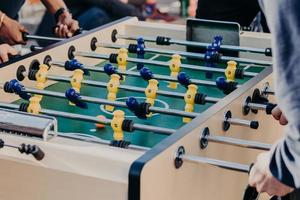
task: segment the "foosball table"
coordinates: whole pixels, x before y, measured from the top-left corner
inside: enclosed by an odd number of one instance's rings
[[[57,199],[72,200],[93,199],[117,200],[126,199],[130,200],[221,199],[242,200],[247,184],[248,176],[247,172],[259,153],[270,149],[272,144],[281,137],[282,127],[274,122],[270,114],[275,104],[272,76],[270,40],[270,34],[244,32],[240,34],[240,46],[223,45],[221,36],[212,37],[212,45],[200,42],[186,41],[185,27],[181,25],[159,24],[139,21],[135,18],[126,18],[41,49],[36,46],[33,52],[2,66],[0,84],[1,143],[0,158],[0,199],[52,200]],[[186,46],[201,47],[206,49],[205,54],[186,52]],[[241,53],[239,57],[224,56],[220,53],[224,49]],[[261,199],[271,198],[261,195]]]

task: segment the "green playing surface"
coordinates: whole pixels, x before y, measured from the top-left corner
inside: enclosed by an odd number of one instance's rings
[[[78,133],[90,135],[107,140],[112,140],[113,132],[111,127],[107,126],[102,129],[96,129],[95,124],[76,120],[72,120],[58,117],[58,127],[60,132],[69,133]],[[82,109],[70,105],[66,99],[62,99],[44,96],[41,104],[43,109],[49,109],[92,116],[103,115],[110,119],[112,118],[112,113],[105,111],[103,106],[90,103],[88,105],[88,109]],[[182,121],[182,117],[159,114],[154,114],[152,117],[145,120],[139,119],[127,109],[121,108],[121,110],[125,111],[127,119],[131,119],[136,123],[168,128],[177,129],[184,125]],[[125,133],[125,140],[129,141],[133,144],[148,147],[152,147],[167,136],[149,132],[135,131],[131,133]],[[162,96],[158,95],[157,101],[155,102],[155,106],[160,107],[184,110],[185,104],[183,99]],[[81,88],[81,95],[106,99],[107,89],[89,86],[83,84]],[[118,101],[125,101],[129,96],[137,97],[140,102],[145,101],[145,94],[141,93],[131,92],[119,89],[118,95]],[[215,87],[203,86],[202,85],[198,87],[198,92],[204,93],[211,97],[224,97],[224,94]],[[146,88],[148,83],[139,77],[126,76],[126,82],[121,82],[121,84],[141,87]],[[109,77],[105,73],[91,72],[91,76],[85,76],[85,79],[105,82],[109,82]],[[70,88],[70,83],[65,83],[59,82],[45,89],[63,93]],[[159,90],[165,90],[185,93],[186,89],[179,84],[177,89],[172,89],[168,88],[168,83],[159,79]],[[205,72],[185,69],[180,70],[186,72],[191,78],[206,80],[205,76]],[[147,66],[155,74],[170,75],[169,67],[151,66]],[[147,54],[145,58],[163,61],[168,61],[170,57]],[[195,112],[202,112],[209,108],[212,104],[208,104],[204,105],[195,105]],[[250,66],[246,71],[257,72],[264,69],[261,67]],[[134,63],[128,63],[127,70],[137,71]],[[183,63],[205,65],[197,61],[193,61],[183,60]],[[215,81],[217,77],[224,75],[216,73],[215,72],[211,81]],[[246,77],[244,80],[237,80],[241,84],[248,80]],[[100,62],[99,66],[103,66],[105,64]],[[218,65],[225,68],[225,65]],[[21,100],[16,102],[21,104]],[[129,56],[134,57],[134,55]]]

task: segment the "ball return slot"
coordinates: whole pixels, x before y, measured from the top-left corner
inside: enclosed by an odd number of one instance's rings
[[[57,132],[57,121],[55,118],[47,116],[42,115],[40,116],[33,115],[31,114],[14,111],[4,109],[0,109],[0,130],[7,133],[19,135],[24,135],[30,137],[34,137],[41,138],[45,141],[46,141],[51,138],[57,136],[53,133]]]
[[[31,137],[35,137],[42,138],[46,140],[49,132],[53,133],[51,132],[57,133],[57,123],[55,118],[44,116],[36,116],[16,111],[8,110],[4,109],[0,109],[0,129],[3,133],[21,135],[25,135]],[[12,148],[16,149],[22,154],[32,155],[36,160],[40,161],[45,157],[45,153],[41,150],[40,146],[28,144],[23,143],[19,145],[8,144],[7,145],[3,139],[0,139],[0,149],[4,148],[4,147],[8,148]]]

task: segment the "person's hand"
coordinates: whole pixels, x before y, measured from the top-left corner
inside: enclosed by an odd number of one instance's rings
[[[285,116],[282,112],[280,108],[277,106],[272,110],[272,116],[277,120],[278,120],[281,125],[285,125],[288,124],[288,121]]]
[[[64,11],[59,17],[58,19],[57,26],[55,29],[55,34],[60,37],[63,38],[68,38],[73,36],[75,32],[79,29],[79,25],[78,21],[77,21],[73,19],[71,14],[67,11]]]
[[[2,41],[11,45],[20,44],[26,44],[26,43],[23,39],[23,32],[27,32],[27,31],[23,25],[22,25],[18,22],[6,16],[5,16],[1,27],[0,30],[0,37],[2,40]]]
[[[18,51],[14,48],[7,44],[1,44],[0,47],[0,63],[3,63],[8,61],[9,59],[9,55],[17,55],[18,53]]]
[[[256,189],[258,193],[262,193],[266,192],[267,194],[271,196],[275,195],[279,197],[285,196],[286,195],[292,192],[294,189],[281,183],[275,178],[274,178],[269,169],[270,156],[270,152],[266,152],[259,155],[255,164],[252,168],[250,172],[249,179],[249,185],[256,188]]]
[[[197,4],[198,1],[196,0],[190,0],[189,3],[188,11],[189,17],[195,17],[196,16]]]

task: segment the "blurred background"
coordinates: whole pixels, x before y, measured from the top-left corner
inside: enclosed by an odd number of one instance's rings
[[[153,13],[148,14],[149,16],[146,14],[143,15],[147,21],[158,21],[164,23],[170,23],[185,24],[185,18],[191,16],[193,17],[195,15],[197,0],[151,0],[150,4],[154,2],[156,11]],[[22,8],[20,12],[19,19],[20,22],[25,25],[29,32],[34,33],[37,29],[40,22],[41,22],[46,10],[42,3],[38,0],[26,0],[25,4]],[[145,5],[141,5],[141,13],[146,13],[147,5],[143,4]],[[128,1],[118,0],[125,3],[123,4],[128,4]],[[139,3],[139,0],[132,0],[135,2]]]

